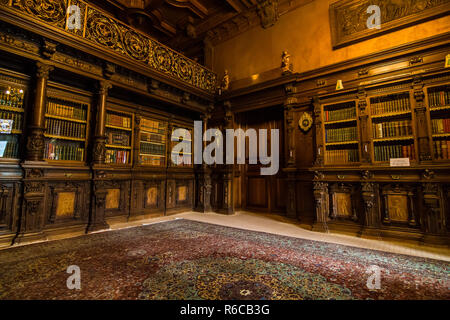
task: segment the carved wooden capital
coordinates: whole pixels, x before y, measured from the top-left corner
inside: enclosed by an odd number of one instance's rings
[[[99,89],[98,94],[101,95],[106,95],[108,94],[108,90],[112,88],[112,86],[110,82],[105,80],[101,80],[99,83]]]
[[[45,64],[41,62],[37,62],[36,65],[37,68],[36,77],[40,79],[48,80],[49,76],[49,73],[54,70],[54,67],[47,64]]]

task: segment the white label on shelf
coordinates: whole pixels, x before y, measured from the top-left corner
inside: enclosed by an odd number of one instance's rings
[[[6,148],[7,142],[8,141],[0,141],[0,157],[4,157],[4,153]]]
[[[410,159],[408,158],[391,158],[390,161],[390,166],[393,167],[409,167],[410,165]]]
[[[11,134],[13,126],[13,120],[1,119],[0,120],[0,133],[5,134]]]

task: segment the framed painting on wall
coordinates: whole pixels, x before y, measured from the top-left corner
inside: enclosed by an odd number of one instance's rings
[[[446,15],[450,13],[450,0],[345,0],[341,0],[331,4],[329,9],[330,17],[330,23],[333,49],[335,49],[368,39],[383,34],[395,31],[428,20]],[[378,6],[379,10],[380,23],[379,28],[374,28],[370,22],[368,25],[368,20],[372,22],[371,17],[379,13],[368,8],[372,6]],[[370,30],[368,26],[371,26]]]

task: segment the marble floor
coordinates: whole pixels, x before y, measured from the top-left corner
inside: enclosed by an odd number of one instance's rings
[[[177,219],[187,219],[243,229],[264,232],[293,237],[334,243],[388,252],[415,256],[440,260],[450,261],[450,248],[421,245],[415,243],[381,240],[364,239],[348,235],[332,233],[323,233],[310,231],[310,226],[301,224],[297,222],[278,215],[247,212],[238,212],[233,215],[226,215],[210,213],[186,212],[175,215],[155,218],[133,222],[121,223],[116,223],[111,225],[109,230],[99,232],[105,232],[125,228],[130,228],[142,225],[157,223]],[[81,234],[70,234],[47,239],[51,241],[79,235]]]

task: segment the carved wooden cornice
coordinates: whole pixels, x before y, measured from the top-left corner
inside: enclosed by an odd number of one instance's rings
[[[215,93],[216,81],[216,75],[211,71],[167,47],[111,17],[102,11],[81,0],[43,0],[38,3],[30,1],[18,0],[20,1],[0,1],[1,13],[0,18],[5,21],[44,35],[54,35],[54,37],[63,37],[67,45],[78,47],[82,45],[95,55],[107,53],[115,57],[122,62],[131,61],[145,69],[164,75],[169,79],[173,79],[210,94]],[[81,29],[69,29],[67,24],[69,17],[66,13],[69,5],[78,5],[81,13]]]
[[[208,41],[214,45],[224,42],[237,36],[255,27],[261,26],[259,27],[268,28],[274,25],[281,16],[301,6],[313,1],[314,0],[258,0],[257,5],[250,9],[251,10],[244,11],[228,20],[213,28],[207,32],[206,41]]]

